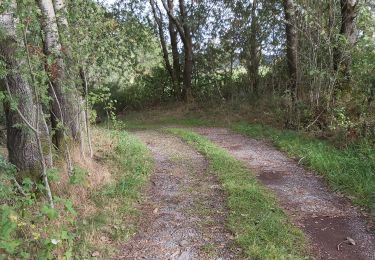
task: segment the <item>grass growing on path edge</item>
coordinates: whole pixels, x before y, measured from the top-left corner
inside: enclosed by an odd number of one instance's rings
[[[327,181],[332,188],[350,196],[353,202],[370,210],[371,215],[371,219],[375,221],[375,150],[367,145],[340,149],[337,148],[327,142],[320,140],[306,137],[296,132],[290,131],[281,131],[269,127],[258,125],[243,123],[232,125],[232,130],[254,138],[262,138],[271,139],[276,146],[283,151],[287,152],[290,156],[298,158],[301,163],[321,174]]]
[[[135,206],[140,201],[142,189],[146,184],[152,169],[153,162],[150,154],[147,148],[140,140],[124,131],[107,131],[102,129],[103,133],[115,143],[114,149],[108,153],[106,159],[112,166],[115,177],[114,181],[104,186],[93,194],[91,199],[95,202],[97,209],[95,213],[87,218],[83,219],[79,226],[78,234],[80,234],[82,243],[78,247],[77,254],[86,259],[96,254],[96,257],[105,258],[115,258],[118,253],[118,247],[128,240],[136,231],[137,218],[139,213]]]
[[[199,135],[186,130],[172,128],[164,130],[178,136],[190,144],[207,157],[211,162],[212,169],[217,175],[225,190],[227,197],[227,205],[229,209],[229,227],[235,234],[237,243],[242,247],[247,258],[252,259],[305,259],[307,255],[305,240],[302,232],[290,223],[285,213],[278,207],[275,199],[268,190],[258,183],[255,177],[243,163],[235,159],[227,152],[223,149],[213,144],[207,139]]]

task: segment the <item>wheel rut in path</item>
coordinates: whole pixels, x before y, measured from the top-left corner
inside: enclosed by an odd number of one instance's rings
[[[134,132],[150,149],[155,159],[155,168],[151,178],[151,183],[146,192],[145,202],[140,206],[141,213],[138,233],[123,247],[121,259],[177,259],[181,260],[190,259],[239,259],[238,250],[233,247],[233,235],[225,228],[226,214],[225,202],[222,189],[213,174],[207,173],[208,163],[204,157],[176,137],[151,130]]]
[[[222,128],[193,128],[192,130],[204,136],[218,145],[226,149],[236,158],[246,162],[256,175],[260,182],[274,192],[282,208],[286,210],[292,221],[304,231],[311,245],[311,250],[317,259],[335,259],[342,260],[375,259],[375,236],[367,230],[366,220],[358,210],[352,206],[348,200],[330,191],[322,179],[311,171],[307,171],[296,162],[290,159],[267,142],[251,139]],[[355,245],[350,244],[348,237],[354,240]]]

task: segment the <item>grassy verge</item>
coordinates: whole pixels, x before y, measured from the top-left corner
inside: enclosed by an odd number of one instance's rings
[[[254,138],[262,138],[271,139],[274,144],[283,151],[287,152],[290,156],[298,158],[300,162],[321,174],[335,190],[342,192],[350,196],[354,203],[367,208],[372,212],[372,219],[374,219],[375,209],[375,150],[367,145],[347,148],[343,149],[339,149],[324,141],[303,136],[295,132],[289,131],[281,131],[265,126],[242,123],[233,125],[233,129],[238,132]]]
[[[57,169],[51,169],[48,173],[55,201],[55,208],[49,207],[44,196],[44,186],[25,178],[21,184],[25,195],[22,195],[14,189],[12,178],[16,173],[15,167],[9,164],[4,158],[0,156],[0,259],[90,259],[94,257],[101,259],[116,259],[119,245],[123,243],[134,233],[137,214],[135,207],[139,200],[142,188],[147,181],[152,166],[152,162],[146,147],[137,139],[124,132],[94,129],[93,138],[96,150],[95,160],[81,158],[79,150],[72,152],[75,165],[73,175],[69,176],[64,169],[65,163],[61,162],[56,162]]]
[[[229,211],[229,226],[236,236],[236,240],[243,249],[247,258],[252,259],[304,259],[306,252],[305,241],[302,232],[289,223],[287,217],[283,211],[277,207],[276,200],[262,185],[258,183],[255,177],[242,162],[235,159],[224,150],[213,144],[205,138],[197,134],[181,129],[166,129],[167,132],[177,135],[193,146],[210,160],[212,169],[218,176],[226,192]]]
[[[116,144],[114,150],[109,154],[107,160],[113,170],[114,180],[92,194],[91,198],[95,203],[97,211],[83,220],[77,225],[81,228],[77,231],[80,234],[82,243],[77,247],[77,252],[85,259],[94,255],[100,258],[111,258],[116,257],[118,245],[125,242],[135,233],[138,214],[135,205],[139,203],[142,189],[147,181],[152,168],[152,159],[145,145],[136,138],[125,132],[113,131],[107,134],[112,140],[116,140]]]

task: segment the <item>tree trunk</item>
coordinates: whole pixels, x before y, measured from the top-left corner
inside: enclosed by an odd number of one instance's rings
[[[158,28],[159,37],[161,45],[165,67],[169,74],[173,83],[173,85],[177,82],[177,78],[176,78],[169,60],[169,55],[166,43],[164,36],[164,31],[163,24],[162,15],[159,8],[157,7],[155,2],[153,1],[155,0],[150,0],[150,3],[152,10],[153,15]],[[159,10],[157,12],[156,8],[157,9]]]
[[[178,42],[177,38],[178,36],[178,32],[174,23],[173,24],[173,20],[169,17],[169,25],[168,27],[170,38],[172,52],[173,64],[173,70],[174,76],[177,80],[175,86],[175,91],[178,98],[181,98],[181,71],[180,56],[178,48]],[[168,0],[168,6],[169,12],[173,13],[174,5],[173,0]]]
[[[287,61],[289,73],[289,87],[291,95],[293,110],[295,110],[298,92],[298,55],[297,49],[298,47],[298,43],[296,25],[295,13],[295,9],[293,0],[284,0],[284,7],[286,26],[286,34],[287,56]]]
[[[261,52],[260,48],[260,44],[258,40],[259,27],[257,13],[256,14],[257,6],[257,0],[253,0],[251,14],[250,38],[250,57],[248,57],[250,60],[249,69],[250,83],[252,88],[253,94],[258,95],[259,76],[260,56]]]
[[[162,0],[162,3],[169,17],[172,21],[176,27],[184,46],[184,62],[183,81],[182,98],[185,102],[189,103],[193,100],[192,93],[192,84],[193,62],[193,50],[192,35],[191,30],[188,19],[184,0],[179,0],[179,6],[181,21],[177,20],[173,14],[171,9],[166,4],[165,0]]]
[[[9,88],[9,93],[17,104],[11,104],[11,101],[4,104],[7,128],[7,145],[9,156],[9,161],[13,164],[22,172],[36,179],[40,177],[40,163],[41,159],[38,152],[38,146],[35,134],[28,125],[35,128],[37,105],[35,102],[31,85],[20,75],[19,68],[26,65],[26,60],[22,59],[19,54],[22,45],[21,41],[16,32],[16,24],[14,14],[16,7],[16,2],[12,0],[10,10],[4,11],[0,14],[0,25],[4,33],[0,40],[0,57],[6,65],[9,72],[5,79]],[[5,90],[5,80],[1,82]],[[17,109],[12,108],[16,105]]]
[[[183,25],[182,24],[184,36],[184,64],[183,83],[184,89],[183,87],[182,97],[184,101],[188,103],[192,101],[193,97],[192,96],[192,84],[193,62],[193,46],[192,39],[191,30],[190,26],[188,22],[187,13],[186,13],[184,0],[179,0],[180,13]]]
[[[61,124],[66,127],[68,131],[67,137],[72,137],[75,141],[79,140],[80,134],[80,128],[78,122],[78,115],[77,104],[74,104],[74,88],[67,86],[64,87],[66,79],[65,65],[63,57],[62,48],[59,37],[59,32],[53,4],[51,0],[38,0],[41,11],[43,16],[42,27],[45,36],[44,43],[44,49],[46,56],[52,60],[52,64],[46,63],[46,69],[49,75],[49,79],[51,83],[50,94],[53,100],[52,105],[52,121],[55,131],[54,142],[57,147],[61,147],[63,141],[64,135],[67,131],[65,131],[58,126]]]
[[[338,73],[339,77],[343,77],[344,83],[339,85],[349,85],[351,76],[350,72],[352,60],[351,55],[351,48],[355,45],[357,38],[357,31],[355,22],[356,16],[356,8],[359,0],[340,0],[341,14],[341,22],[340,35],[345,39],[345,43],[340,42],[338,43],[335,51],[334,66],[334,70]]]

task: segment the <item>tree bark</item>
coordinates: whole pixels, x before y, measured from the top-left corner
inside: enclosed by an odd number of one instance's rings
[[[184,86],[182,96],[183,100],[188,103],[192,101],[192,84],[193,62],[193,45],[192,40],[191,29],[188,23],[188,19],[185,7],[185,3],[184,0],[179,0],[180,13],[183,25],[184,33],[184,56],[185,54],[184,61],[183,84]]]
[[[258,95],[259,76],[260,56],[261,52],[260,48],[260,44],[258,40],[259,27],[257,14],[256,12],[258,3],[257,0],[253,0],[251,14],[250,37],[250,57],[248,57],[250,62],[248,70],[249,70],[250,83],[254,94]]]
[[[182,80],[181,75],[181,71],[180,56],[178,48],[178,32],[175,25],[170,17],[168,17],[169,23],[168,27],[172,52],[173,64],[173,68],[174,78],[177,79],[175,85],[175,91],[178,98],[181,98],[181,84]],[[174,0],[168,0],[168,6],[169,12],[173,13],[174,5]]]
[[[162,0],[163,5],[169,17],[172,21],[176,27],[184,46],[184,62],[183,81],[182,98],[186,103],[190,103],[193,99],[192,94],[192,84],[193,62],[193,48],[191,28],[188,22],[188,16],[186,11],[185,2],[184,0],[179,0],[179,6],[181,21],[177,20],[176,18],[166,4],[165,0]]]
[[[162,16],[160,10],[156,5],[158,5],[153,1],[155,0],[150,0],[150,4],[152,9],[153,15],[158,28],[159,37],[161,45],[165,67],[169,74],[174,85],[176,83],[177,79],[178,78],[176,78],[169,60],[169,55],[165,39],[164,32]]]
[[[350,72],[352,60],[350,50],[355,44],[357,39],[357,32],[355,20],[356,18],[356,8],[358,4],[358,0],[340,0],[341,14],[341,22],[340,35],[345,39],[346,43],[339,42],[336,47],[335,53],[334,64],[334,70],[339,73],[339,76],[344,78],[345,83],[349,83],[351,77]]]
[[[7,145],[9,156],[9,161],[13,164],[22,172],[36,179],[40,177],[40,166],[41,158],[39,155],[36,137],[32,129],[36,129],[35,124],[37,117],[37,106],[31,86],[25,78],[21,76],[19,70],[22,66],[26,66],[26,60],[19,54],[22,44],[22,40],[17,36],[15,19],[14,14],[16,7],[16,2],[12,0],[10,9],[0,14],[0,27],[2,27],[4,34],[0,41],[0,57],[7,66],[8,72],[6,79],[1,82],[4,89],[6,84],[13,101],[17,102],[17,104],[12,104],[12,101],[6,102],[4,106],[7,128]],[[12,106],[16,105],[17,109]]]
[[[59,32],[54,7],[51,0],[38,0],[39,6],[41,10],[43,19],[42,24],[42,28],[45,36],[44,43],[44,50],[46,55],[52,62],[50,65],[47,61],[46,68],[49,75],[49,78],[55,93],[53,94],[50,88],[50,95],[53,99],[52,106],[52,121],[55,132],[54,142],[57,147],[61,147],[64,136],[64,131],[59,125],[61,124],[67,128],[68,132],[67,136],[72,137],[75,141],[79,140],[80,134],[80,128],[78,122],[78,117],[79,111],[77,111],[77,104],[74,104],[74,88],[67,86],[64,87],[66,79],[66,71],[62,50],[62,46],[59,37]],[[60,107],[62,113],[60,113]]]
[[[295,9],[293,0],[284,0],[284,7],[286,26],[286,34],[287,56],[287,60],[289,75],[289,88],[291,93],[292,105],[294,110],[296,106],[297,97],[298,93],[298,42],[296,26]]]

